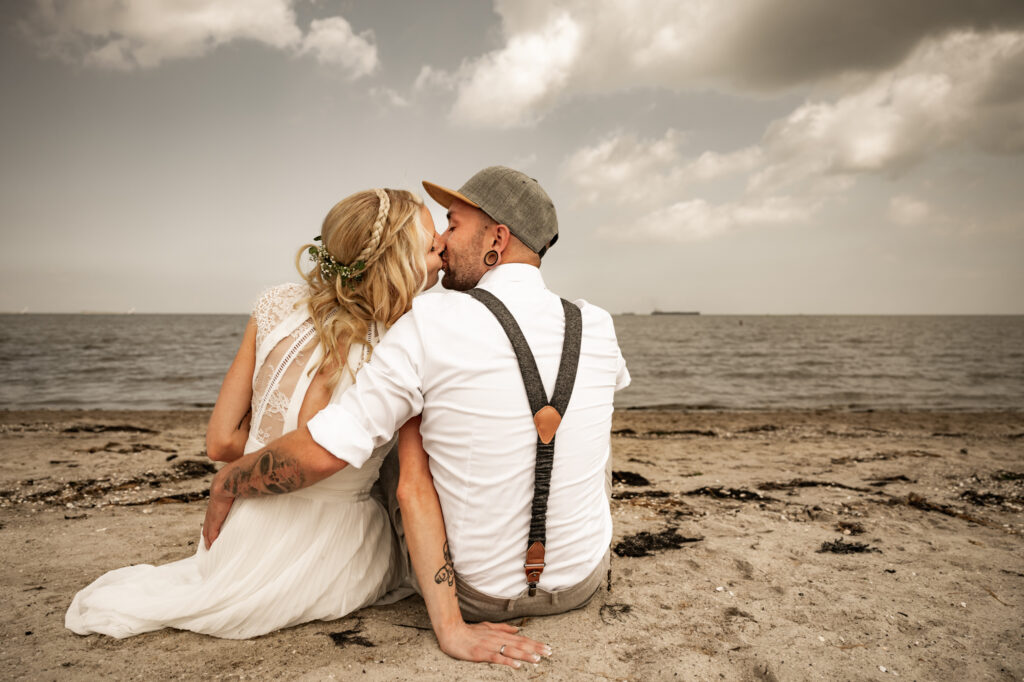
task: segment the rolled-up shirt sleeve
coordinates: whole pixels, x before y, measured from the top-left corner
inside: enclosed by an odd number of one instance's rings
[[[420,370],[423,359],[422,338],[412,310],[397,321],[374,349],[372,359],[358,372],[355,384],[339,395],[332,396],[331,402],[306,424],[313,439],[332,454],[358,469],[368,460],[375,448],[388,442],[403,423],[423,410]]]

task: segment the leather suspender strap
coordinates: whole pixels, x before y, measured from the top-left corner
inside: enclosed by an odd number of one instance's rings
[[[533,354],[515,318],[497,297],[484,289],[471,289],[468,293],[486,306],[495,316],[509,339],[517,358],[537,432],[534,497],[531,506],[531,520],[526,559],[524,565],[530,596],[534,596],[539,578],[545,566],[546,516],[554,451],[554,436],[570,400],[577,372],[582,336],[582,316],[578,307],[561,298],[565,321],[565,329],[560,364],[552,399],[548,400]]]

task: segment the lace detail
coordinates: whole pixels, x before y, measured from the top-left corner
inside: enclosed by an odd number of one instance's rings
[[[265,444],[274,440],[282,434],[283,425],[290,402],[289,398],[278,390],[272,390],[267,396],[267,401],[262,418],[257,428],[257,438],[260,442]]]
[[[305,284],[285,283],[271,288],[262,294],[254,306],[252,314],[256,322],[257,328],[256,345],[258,349],[268,333],[284,320],[294,309],[296,304],[308,295],[308,289]]]

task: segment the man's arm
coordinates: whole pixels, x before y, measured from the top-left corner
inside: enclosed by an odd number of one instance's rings
[[[210,496],[202,531],[205,542],[208,549],[216,539],[233,502],[236,497],[253,497],[284,494],[309,486],[341,470],[348,464],[333,455],[314,441],[307,428],[300,428],[281,437],[262,449],[248,454],[222,468],[211,482]]]
[[[207,549],[216,538],[235,498],[287,493],[310,485],[329,476],[350,464],[359,468],[371,455],[374,448],[390,440],[398,426],[423,410],[418,366],[422,353],[422,341],[410,311],[398,320],[376,347],[371,361],[360,370],[357,383],[340,394],[332,395],[332,402],[296,431],[285,435],[261,450],[249,454],[225,467],[216,475],[212,484],[203,532]]]
[[[419,431],[420,417],[413,417],[399,431],[399,451],[400,473],[397,495],[399,500],[410,557],[440,648],[448,655],[461,660],[498,663],[518,668],[522,661],[535,663],[552,653],[547,645],[516,634],[519,628],[504,624],[483,623],[468,625],[463,621],[456,594],[454,568],[448,547],[440,503],[435,489]]]

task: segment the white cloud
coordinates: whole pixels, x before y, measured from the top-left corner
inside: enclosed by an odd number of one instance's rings
[[[414,83],[414,90],[418,92],[432,88],[436,88],[444,90],[454,90],[458,84],[458,75],[434,68],[428,65],[423,65]]]
[[[907,226],[919,225],[929,220],[933,213],[931,207],[925,202],[907,195],[898,195],[890,199],[887,215],[890,221],[897,224]]]
[[[238,40],[249,40],[298,54],[313,54],[322,63],[342,67],[352,79],[373,72],[378,62],[372,32],[355,33],[342,17],[314,20],[305,38],[297,24],[292,0],[149,0],[134,2],[119,0],[36,0],[33,15],[21,25],[47,55],[92,68],[123,70],[153,68],[168,60],[200,57],[222,45]]]
[[[748,171],[756,167],[760,162],[762,151],[757,147],[748,147],[726,153],[706,151],[694,158],[686,158],[681,150],[689,137],[684,133],[670,128],[661,139],[642,139],[631,133],[615,132],[592,146],[583,147],[572,154],[563,164],[562,173],[579,191],[581,199],[588,202],[611,201],[622,203],[663,200],[697,184]]]
[[[550,100],[565,87],[581,50],[581,31],[576,22],[566,13],[559,13],[538,30],[513,35],[504,49],[485,55],[468,68],[465,80],[461,83],[451,116],[456,122],[470,124],[484,124],[491,127],[506,128],[532,123],[536,118],[537,112],[548,108]]]
[[[353,31],[349,23],[343,18],[339,16],[325,19],[312,21],[308,32],[303,41],[300,54],[314,53],[319,63],[343,67],[350,78],[354,79],[371,74],[379,65],[378,55],[372,31],[365,31],[357,35]]]
[[[388,107],[393,108],[405,108],[410,106],[410,101],[392,88],[384,87],[375,87],[370,90],[371,96],[383,103]]]
[[[653,210],[654,222],[683,228],[665,231],[652,227],[648,217],[633,227],[640,236],[671,239],[677,234],[704,236],[747,225],[776,223],[772,216],[784,215],[787,220],[805,218],[811,213],[800,207],[815,207],[851,188],[862,174],[878,174],[892,178],[947,148],[968,145],[990,152],[1012,154],[1024,149],[1024,33],[989,33],[955,32],[938,39],[925,41],[901,64],[863,82],[860,88],[832,101],[807,101],[787,116],[770,124],[759,144],[727,153],[707,151],[693,158],[682,154],[685,136],[671,129],[660,139],[647,140],[619,131],[568,156],[562,171],[584,202],[659,203],[665,208]],[[746,175],[746,186],[738,199],[715,206],[702,201],[695,185],[731,175]],[[935,216],[926,205],[902,196],[890,206],[890,218],[901,224],[918,223]]]
[[[598,233],[612,240],[625,241],[648,241],[678,243],[709,239],[726,232],[741,228],[783,226],[806,223],[819,208],[819,202],[802,200],[789,197],[772,197],[772,198],[714,205],[702,199],[694,199],[677,202],[650,212],[620,231],[603,228]]]

